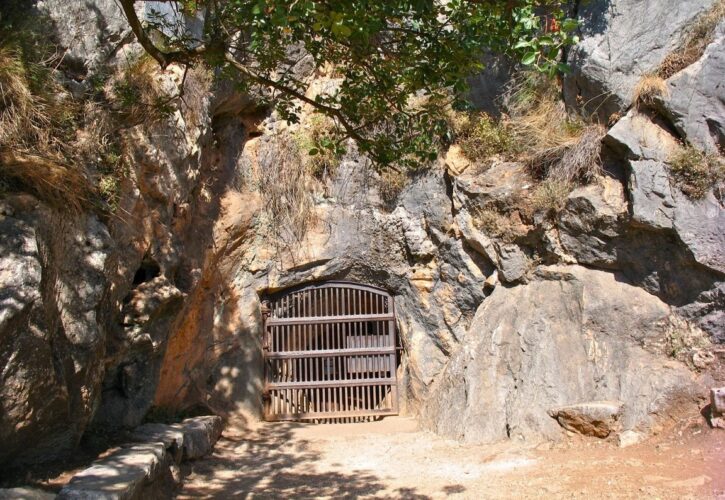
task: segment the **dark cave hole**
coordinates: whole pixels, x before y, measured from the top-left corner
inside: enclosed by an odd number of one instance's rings
[[[137,286],[141,284],[152,280],[160,274],[160,266],[151,258],[147,256],[143,259],[139,268],[135,274],[132,282],[133,286]]]

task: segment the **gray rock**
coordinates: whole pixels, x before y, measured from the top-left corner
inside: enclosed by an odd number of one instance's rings
[[[725,212],[725,208],[711,191],[701,200],[691,200],[678,190],[674,190],[674,197],[675,210],[674,219],[674,228],[679,237],[691,252],[697,262],[719,273],[725,273]]]
[[[500,278],[503,282],[512,283],[516,282],[523,278],[529,269],[529,260],[519,246],[512,244],[499,245],[499,260]]]
[[[632,100],[632,92],[639,79],[644,75],[655,70],[668,54],[678,47],[686,27],[702,12],[712,4],[714,0],[693,0],[686,2],[663,2],[659,0],[597,0],[580,3],[577,13],[582,23],[581,42],[570,50],[567,60],[573,71],[564,78],[564,96],[568,105],[579,108],[582,104],[587,113],[595,113],[606,121],[613,113],[621,112],[629,106]],[[647,21],[643,22],[641,13],[646,13]]]
[[[588,436],[604,438],[617,431],[624,403],[616,401],[597,401],[557,407],[550,409],[548,413],[552,418],[556,419],[561,426],[567,430]]]
[[[186,419],[179,424],[173,424],[172,428],[179,431],[183,434],[183,451],[182,456],[184,460],[196,459],[209,454],[213,449],[214,445],[221,435],[223,428],[222,418],[215,416],[203,416]]]
[[[712,388],[710,391],[711,410],[714,416],[725,416],[725,386],[720,388]]]
[[[148,423],[140,426],[133,430],[128,438],[132,441],[144,443],[157,442],[163,443],[166,449],[167,453],[171,456],[175,463],[180,463],[183,458],[184,440],[184,434],[182,430],[175,428],[170,425],[157,423]]]
[[[715,153],[725,147],[725,86],[722,82],[725,71],[725,24],[721,23],[719,37],[709,45],[701,59],[670,78],[668,82],[669,95],[664,101],[664,108],[678,132],[690,143],[701,149]]]
[[[613,274],[571,266],[542,268],[542,279],[511,288],[497,287],[478,309],[464,341],[434,385],[421,410],[421,420],[424,427],[446,436],[470,442],[491,442],[513,437],[536,441],[561,438],[562,428],[546,414],[549,409],[573,401],[616,400],[625,404],[620,420],[623,429],[647,429],[657,418],[664,417],[672,404],[689,405],[690,411],[697,411],[699,389],[687,367],[662,356],[668,329],[669,307],[642,289],[623,283]]]
[[[13,488],[0,488],[0,500],[50,500],[56,498],[55,494],[37,488],[25,487],[17,487]]]
[[[642,434],[635,431],[630,430],[622,432],[618,436],[618,445],[620,448],[624,448],[635,445],[641,442],[645,438]]]
[[[630,161],[631,170],[629,181],[629,189],[632,205],[632,220],[637,224],[658,229],[672,228],[675,215],[675,205],[666,166],[660,162],[652,160]]]
[[[173,482],[164,445],[160,443],[145,443],[123,448],[96,462],[90,467],[74,476],[58,495],[58,499],[106,499],[121,500],[141,498],[158,498],[163,493],[164,497],[171,494]]]
[[[64,0],[40,0],[37,5],[38,9],[50,19],[52,24],[49,36],[56,37],[61,46],[68,48],[66,56],[68,60],[81,63],[88,68],[94,69],[103,64],[117,47],[131,41],[131,31],[127,21],[118,3],[111,0],[93,0],[85,2],[68,2]],[[138,11],[141,15],[143,7],[138,7]]]
[[[667,161],[671,155],[679,146],[678,140],[666,129],[666,125],[656,115],[652,116],[640,112],[633,108],[609,130],[602,141],[616,153],[618,158],[633,160],[650,160]]]
[[[106,229],[95,218],[79,216],[73,222],[54,214],[37,203],[27,203],[18,197],[9,197],[7,203],[15,204],[14,217],[0,216],[0,367],[0,455],[0,464],[11,460],[17,465],[33,461],[54,459],[76,445],[91,418],[95,398],[100,388],[104,332],[97,315],[107,283],[104,273],[107,257],[111,250]]]
[[[577,188],[569,194],[564,210],[559,215],[558,234],[564,261],[567,256],[580,262],[605,267],[614,267],[618,256],[613,242],[623,231],[622,219],[627,215],[627,205],[621,183],[615,179],[604,177],[594,184]]]

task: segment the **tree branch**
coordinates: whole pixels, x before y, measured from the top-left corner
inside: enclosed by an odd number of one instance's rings
[[[151,57],[155,59],[164,70],[170,64],[175,62],[184,64],[188,64],[196,57],[204,53],[206,49],[204,45],[201,45],[192,49],[170,52],[169,53],[161,51],[152,41],[149,37],[137,15],[134,6],[137,0],[118,0],[133,32],[139,43]]]

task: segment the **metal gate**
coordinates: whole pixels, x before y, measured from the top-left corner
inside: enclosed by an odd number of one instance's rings
[[[265,381],[264,398],[264,418],[270,421],[323,419],[393,415],[398,413],[394,301],[391,295],[378,288],[345,282],[328,282],[303,287],[272,296],[265,303],[264,364]]]

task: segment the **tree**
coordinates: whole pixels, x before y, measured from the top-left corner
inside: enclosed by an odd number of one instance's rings
[[[526,65],[551,75],[566,69],[559,61],[560,49],[577,41],[572,33],[578,23],[566,17],[562,3],[550,0],[235,0],[180,0],[172,4],[188,15],[204,15],[203,35],[197,39],[176,28],[167,16],[151,15],[142,23],[134,7],[142,0],[119,0],[138,42],[163,68],[174,62],[186,65],[205,63],[239,77],[241,87],[262,86],[273,90],[275,104],[281,116],[291,122],[297,122],[300,101],[335,120],[337,135],[322,146],[340,151],[347,137],[356,140],[359,149],[380,165],[414,167],[435,157],[437,138],[447,130],[442,111],[464,93],[466,77],[482,69],[481,56],[486,51],[512,56]],[[290,47],[302,47],[318,68],[333,65],[342,82],[335,93],[310,99],[305,96],[305,85],[290,69],[296,61],[290,59]]]

